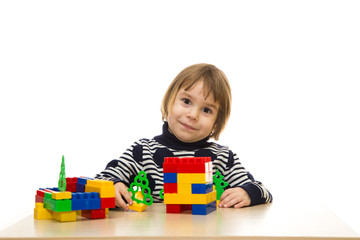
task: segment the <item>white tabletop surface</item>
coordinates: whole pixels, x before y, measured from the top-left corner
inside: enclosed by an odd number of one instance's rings
[[[167,238],[178,239],[182,238],[187,239],[195,238],[200,239],[297,239],[360,239],[360,236],[344,223],[327,208],[320,204],[308,203],[293,203],[289,201],[275,201],[275,203],[238,209],[220,209],[205,216],[194,215],[190,213],[176,214],[166,214],[164,204],[153,204],[146,210],[140,213],[131,211],[127,212],[120,210],[111,210],[107,219],[91,220],[80,218],[75,222],[59,222],[55,220],[35,220],[30,216],[0,232],[0,238],[6,238],[29,239],[33,238],[50,239],[60,238],[75,239],[88,239],[89,237],[103,239],[150,239]]]

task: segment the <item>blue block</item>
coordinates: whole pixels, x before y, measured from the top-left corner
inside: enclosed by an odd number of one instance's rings
[[[208,183],[206,184],[192,184],[192,194],[204,194],[209,193],[213,191],[213,183]]]
[[[80,183],[76,183],[76,192],[85,192],[85,185]]]
[[[164,183],[177,183],[177,173],[164,173]]]
[[[216,201],[215,201],[208,204],[204,205],[193,204],[192,207],[192,215],[206,215],[216,210]]]
[[[87,180],[95,180],[93,178],[83,177],[79,177],[78,180],[77,184],[78,183],[85,185],[87,184]]]
[[[93,192],[89,193],[83,192],[79,192],[81,193],[72,193],[72,211],[79,210],[85,210],[100,209],[101,207],[101,200],[99,197],[99,193]]]
[[[59,192],[59,189],[55,187],[53,188],[39,188],[39,190],[46,190],[47,189],[48,190],[55,191]]]

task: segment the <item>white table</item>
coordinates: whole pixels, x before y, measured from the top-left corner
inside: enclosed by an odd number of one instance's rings
[[[360,239],[360,236],[344,223],[327,208],[320,204],[312,203],[296,203],[278,200],[271,204],[257,206],[240,209],[220,209],[205,216],[194,215],[190,213],[176,214],[166,214],[164,204],[154,204],[143,212],[127,212],[120,210],[111,210],[107,219],[91,220],[79,218],[78,221],[61,223],[54,220],[35,220],[30,216],[5,230],[0,233],[0,239],[6,238],[29,239],[53,239],[57,238],[76,239],[89,239],[89,237],[100,239],[162,239],[166,238],[181,239],[288,239]]]

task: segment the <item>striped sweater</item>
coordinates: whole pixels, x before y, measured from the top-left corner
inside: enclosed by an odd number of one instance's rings
[[[140,139],[124,152],[122,156],[109,162],[104,170],[95,176],[98,179],[112,180],[114,183],[121,182],[129,186],[141,170],[146,172],[154,202],[161,202],[162,200],[159,195],[160,192],[163,187],[163,167],[164,157],[211,157],[213,164],[213,172],[219,171],[224,176],[223,180],[229,183],[228,188],[240,187],[247,191],[251,200],[251,205],[254,205],[271,202],[273,197],[270,192],[265,188],[261,182],[255,180],[251,174],[243,167],[239,160],[238,156],[227,147],[213,142],[209,142],[207,138],[195,143],[183,143],[168,131],[168,124],[165,122],[163,126],[163,133],[151,139]]]

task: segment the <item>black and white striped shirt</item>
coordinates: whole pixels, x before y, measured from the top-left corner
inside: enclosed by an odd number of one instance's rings
[[[271,202],[273,197],[270,192],[265,188],[261,182],[255,181],[253,177],[242,165],[239,160],[238,156],[227,147],[213,142],[209,142],[207,138],[198,142],[192,143],[183,143],[168,131],[168,125],[165,121],[163,128],[163,133],[151,139],[141,139],[134,143],[131,147],[126,150],[120,158],[110,161],[102,172],[96,175],[96,178],[101,179],[110,180],[115,183],[122,182],[128,186],[132,183],[140,171],[146,172],[154,202],[161,202],[162,200],[159,195],[160,192],[163,187],[163,163],[165,157],[211,157],[213,165],[213,174],[218,170],[224,176],[223,180],[229,183],[228,188],[240,187],[246,190],[251,199],[251,205],[254,205]]]

